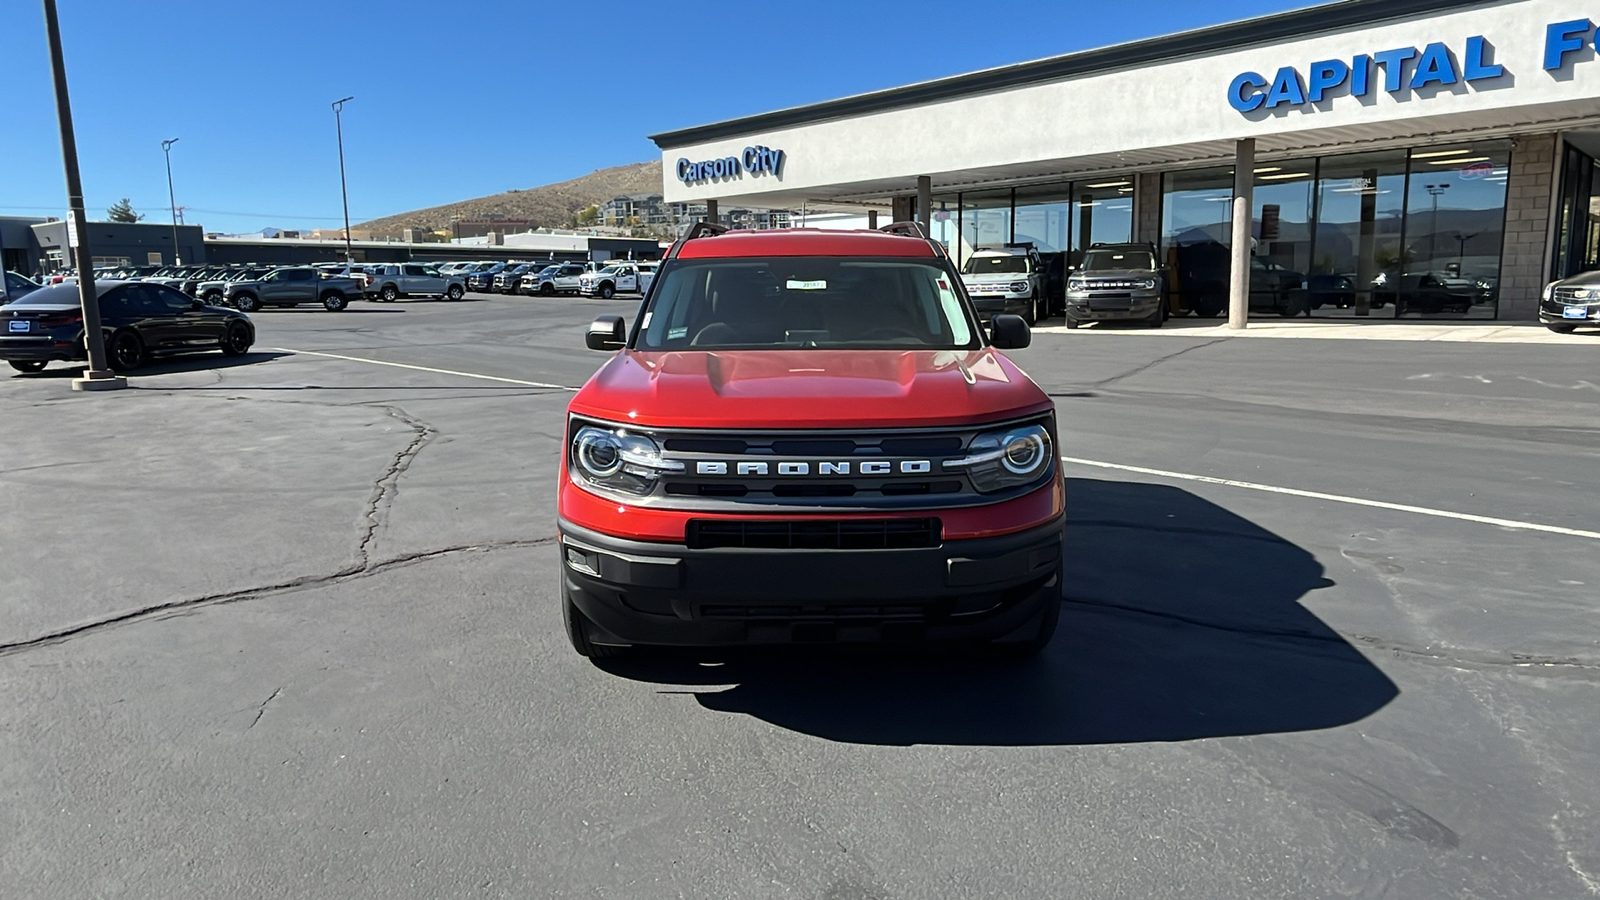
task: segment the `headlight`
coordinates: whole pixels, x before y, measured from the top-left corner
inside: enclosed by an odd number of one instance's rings
[[[1547,301],[1552,298],[1555,286],[1554,281],[1544,287],[1542,294],[1542,299]]]
[[[1034,424],[1001,431],[985,433],[973,439],[964,458],[943,462],[945,469],[965,469],[976,490],[982,493],[992,493],[1036,482],[1052,469],[1054,458],[1049,432],[1043,425]]]
[[[585,425],[574,435],[569,455],[569,468],[575,481],[597,487],[638,495],[648,494],[653,490],[663,472],[681,472],[685,468],[683,463],[661,458],[661,449],[651,438],[624,430]]]
[[[1068,290],[1075,292],[1088,291],[1088,284],[1086,280],[1070,279],[1068,283]]]
[[[1157,284],[1156,280],[1152,279],[1148,279],[1137,283],[1140,290],[1152,290],[1156,288]]]
[[[1027,282],[1015,282],[1010,285],[1010,291],[1014,293],[1021,293],[1029,291],[1029,286]]]

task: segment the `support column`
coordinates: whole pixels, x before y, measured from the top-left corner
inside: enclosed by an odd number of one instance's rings
[[[912,208],[914,203],[914,198],[910,196],[898,196],[891,199],[892,208],[891,213],[891,221],[898,222],[912,221],[913,216]]]
[[[868,229],[875,230],[879,227],[878,222],[878,212],[875,208],[868,211]]]
[[[1551,273],[1559,210],[1560,162],[1564,147],[1560,135],[1548,133],[1517,136],[1511,156],[1505,216],[1505,233],[1498,282],[1498,316],[1501,320],[1536,321],[1540,294]]]
[[[931,176],[918,176],[918,184],[916,218],[926,234],[931,231]]]
[[[713,224],[720,224],[718,206],[718,200],[709,198],[706,202],[707,210],[705,220]]]
[[[1237,141],[1232,213],[1230,285],[1228,328],[1243,329],[1247,326],[1250,283],[1251,240],[1252,235],[1255,140],[1251,138]]]

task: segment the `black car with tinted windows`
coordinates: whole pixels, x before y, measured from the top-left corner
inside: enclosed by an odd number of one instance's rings
[[[1600,327],[1600,271],[1590,271],[1547,285],[1542,292],[1538,315],[1540,322],[1552,331],[1559,333],[1571,333],[1580,327]]]
[[[206,305],[164,285],[141,282],[100,281],[96,287],[108,362],[117,371],[133,370],[154,356],[216,349],[229,356],[246,354],[255,341],[255,329],[249,318],[237,310]],[[42,371],[50,361],[81,361],[87,358],[78,285],[64,284],[40,289],[0,309],[0,357],[20,372]]]

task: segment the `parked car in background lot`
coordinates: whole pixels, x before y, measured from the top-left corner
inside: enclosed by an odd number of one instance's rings
[[[598,296],[603,299],[610,299],[617,293],[634,293],[640,291],[638,268],[630,263],[615,263],[607,265],[595,272],[586,272],[579,277],[579,294],[586,297]]]
[[[246,353],[255,341],[255,329],[249,318],[236,310],[209,306],[162,284],[106,281],[95,284],[109,365],[120,372],[135,369],[153,356],[216,349],[231,357]],[[77,286],[61,285],[41,289],[0,309],[0,357],[20,372],[41,372],[49,362],[86,360],[82,314]]]
[[[197,285],[196,292],[198,297],[208,304],[215,306],[227,303],[227,288],[234,282],[259,279],[271,271],[271,267],[263,266],[245,266],[226,269],[216,279],[202,282]]]
[[[393,302],[401,297],[428,296],[458,300],[465,294],[466,286],[462,279],[443,275],[431,266],[416,263],[368,265],[370,282],[366,289],[367,294],[385,302]]]
[[[521,280],[526,275],[536,273],[540,268],[538,264],[528,263],[518,263],[503,270],[495,275],[491,288],[493,292],[504,294],[514,294],[518,292]]]
[[[226,296],[230,305],[247,312],[270,306],[293,306],[308,303],[319,303],[330,312],[344,310],[351,301],[364,297],[361,285],[353,279],[345,277],[322,277],[313,267],[287,267],[273,270],[257,280],[232,282],[228,286]]]
[[[1088,321],[1139,321],[1151,327],[1160,327],[1167,317],[1166,272],[1159,264],[1155,247],[1148,243],[1094,244],[1084,255],[1080,264],[1070,274],[1067,285],[1066,328],[1073,329]]]
[[[523,293],[536,294],[544,296],[553,296],[557,294],[576,294],[580,286],[580,278],[586,271],[583,263],[564,263],[558,265],[548,266],[542,270],[534,278],[524,278]]]
[[[17,300],[43,287],[30,279],[17,273],[6,271],[0,281],[0,305]]]
[[[1044,286],[1044,272],[1038,255],[1029,247],[1008,247],[1001,250],[979,250],[967,258],[962,268],[962,281],[980,314],[985,320],[999,313],[1020,314],[1030,325],[1045,317],[1047,303]]]
[[[639,289],[640,293],[648,293],[650,287],[653,282],[659,267],[659,263],[653,262],[646,262],[639,264]]]
[[[503,262],[495,262],[474,271],[466,277],[467,289],[476,292],[488,292],[492,291],[495,276],[511,267],[511,263]]]

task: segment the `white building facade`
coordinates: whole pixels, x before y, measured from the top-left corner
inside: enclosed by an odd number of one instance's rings
[[[668,202],[859,212],[920,220],[960,259],[977,248],[1022,241],[1071,262],[1091,244],[1142,241],[1156,245],[1174,277],[1176,309],[1216,315],[1226,308],[1234,236],[1248,233],[1252,293],[1261,280],[1299,292],[1294,315],[1532,319],[1544,283],[1600,264],[1592,199],[1600,140],[1600,67],[1593,10],[1577,0],[1347,0],[1337,3],[657,135]]]

